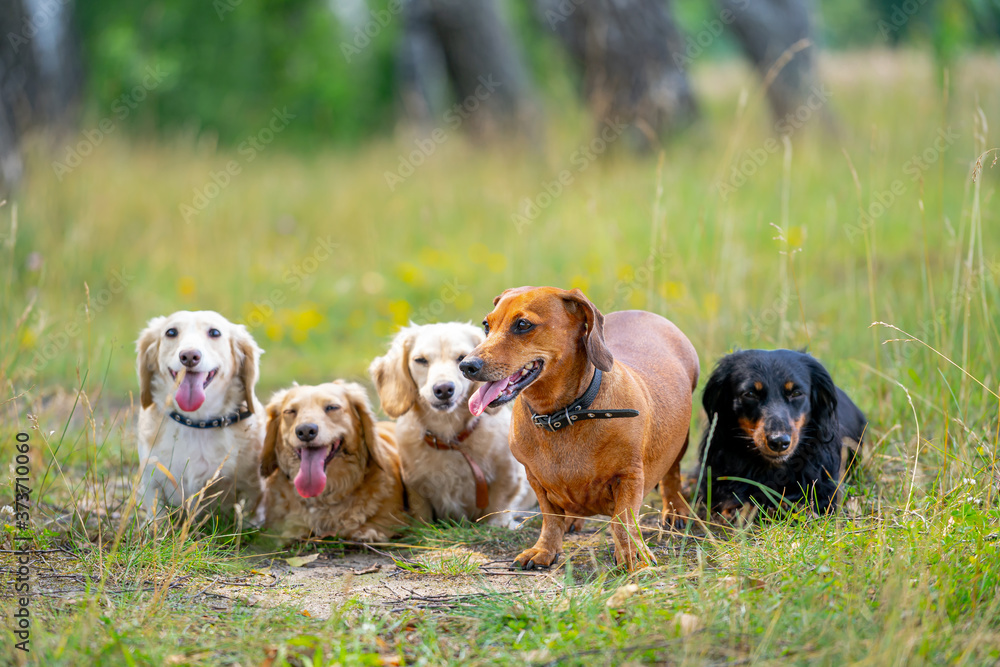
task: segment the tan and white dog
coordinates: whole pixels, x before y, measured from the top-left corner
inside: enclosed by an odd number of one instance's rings
[[[137,368],[142,409],[138,426],[138,446],[140,462],[140,499],[147,511],[158,505],[180,506],[201,491],[200,507],[210,504],[227,509],[236,505],[250,517],[260,499],[263,486],[259,475],[260,455],[264,437],[263,407],[254,395],[261,351],[245,327],[232,323],[214,311],[180,311],[168,316],[152,318],[137,340]]]
[[[513,458],[508,442],[511,411],[505,407],[473,417],[468,408],[468,399],[480,384],[465,378],[457,366],[462,359],[484,340],[483,331],[469,324],[453,322],[405,327],[395,337],[387,354],[372,361],[370,372],[380,397],[382,409],[388,416],[397,418],[396,434],[403,474],[413,516],[426,521],[438,519],[484,519],[489,524],[515,527],[517,516],[508,511],[528,510],[537,503],[522,465]]]

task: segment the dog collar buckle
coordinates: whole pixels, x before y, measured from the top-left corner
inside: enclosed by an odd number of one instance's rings
[[[547,430],[554,433],[557,429],[552,424],[551,415],[537,414],[532,415],[532,421],[534,425]]]
[[[555,432],[572,424],[578,418],[575,416],[571,416],[569,407],[551,414],[543,415],[533,415],[532,420],[534,424],[551,432]],[[580,409],[578,405],[575,409],[578,411]]]

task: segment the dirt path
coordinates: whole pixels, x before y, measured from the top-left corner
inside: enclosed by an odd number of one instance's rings
[[[421,550],[409,556],[394,555],[399,564],[384,552],[356,551],[345,554],[325,553],[300,566],[289,565],[285,559],[277,559],[267,568],[254,570],[251,576],[235,585],[221,583],[206,590],[209,595],[217,594],[229,599],[229,606],[237,599],[258,607],[294,606],[310,616],[325,619],[331,615],[331,609],[353,599],[372,605],[382,605],[388,610],[406,608],[436,609],[446,607],[462,596],[488,595],[493,596],[536,594],[540,592],[555,592],[564,588],[565,571],[560,566],[548,571],[522,571],[509,569],[510,558],[500,554],[490,555],[462,546],[447,549]],[[602,549],[603,537],[590,532],[567,537],[567,553],[587,554],[594,548]]]

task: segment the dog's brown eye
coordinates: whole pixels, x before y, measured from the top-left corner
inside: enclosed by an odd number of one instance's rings
[[[466,355],[459,355],[457,358],[457,362],[459,362],[459,363],[463,361]]]
[[[221,337],[221,333],[218,329],[214,328],[210,328],[208,332],[209,337],[214,338],[216,338]]]
[[[523,318],[518,320],[515,324],[515,330],[518,332],[525,332],[529,330],[534,326],[531,322]]]
[[[753,391],[746,391],[741,394],[741,398],[747,400],[756,400],[757,396]]]
[[[482,323],[484,330],[485,334],[488,336],[490,328],[488,322],[484,319]]]
[[[428,360],[422,357],[418,357],[414,359],[414,362],[420,365],[428,365]]]
[[[797,398],[803,396],[803,392],[797,389],[793,389],[788,393],[789,398]]]
[[[294,409],[287,409],[283,411],[283,414],[290,416],[295,416],[298,412]]]
[[[169,338],[175,338],[178,334],[178,332],[176,328],[169,328],[165,333],[166,337]]]
[[[340,409],[340,405],[327,405],[325,408],[325,412],[330,413],[336,411]]]

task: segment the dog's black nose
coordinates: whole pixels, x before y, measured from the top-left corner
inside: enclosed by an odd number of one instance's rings
[[[449,399],[454,395],[455,389],[454,383],[450,382],[443,382],[433,386],[433,392],[436,398],[440,400],[445,400]]]
[[[196,366],[200,363],[202,356],[201,351],[196,349],[188,349],[180,351],[179,356],[180,361],[185,367],[192,368]]]
[[[473,357],[467,357],[459,364],[459,368],[467,378],[472,379],[482,370],[484,363],[481,358]]]
[[[295,431],[297,437],[303,442],[309,442],[316,438],[318,434],[318,425],[311,423],[306,423],[296,426]]]
[[[777,434],[773,435],[769,435],[767,438],[768,447],[772,450],[778,452],[786,450],[791,444],[791,436],[788,434]]]

